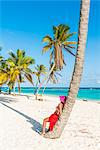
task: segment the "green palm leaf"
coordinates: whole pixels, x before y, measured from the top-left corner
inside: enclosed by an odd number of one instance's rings
[[[26,56],[26,54],[24,50],[22,50],[18,49],[15,55],[13,52],[10,52],[9,54],[10,56],[8,60],[7,59],[7,63],[9,68],[10,79],[11,83],[13,80],[14,84],[16,82],[18,82],[18,88],[20,92],[20,83],[24,82],[25,81],[24,78],[25,77],[28,81],[32,83],[33,86],[32,76],[31,78],[31,76],[33,73],[31,69],[29,67],[30,65],[35,63],[35,61],[32,57]]]
[[[40,82],[39,83],[41,82],[40,79],[42,75],[43,75],[43,76],[47,74],[47,68],[43,65],[37,65],[35,68],[36,71],[32,73],[36,75],[38,82],[36,83]]]
[[[52,38],[48,35],[44,37],[42,41],[43,42],[52,43],[53,42]]]
[[[63,42],[63,45],[67,46],[71,44],[74,45],[72,44],[77,44],[77,42],[73,41],[67,41]]]
[[[27,74],[29,73],[25,74],[26,79],[33,85],[34,85],[33,80],[31,74]]]
[[[77,33],[75,32],[71,33],[70,32],[67,36],[67,40],[68,39]]]
[[[52,46],[51,44],[48,45],[44,46],[42,52],[42,53],[46,52],[53,47]]]
[[[10,57],[14,60],[16,60],[17,57],[16,56],[13,52],[9,52]]]

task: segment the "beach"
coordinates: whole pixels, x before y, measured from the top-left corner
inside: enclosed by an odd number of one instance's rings
[[[54,112],[55,108],[59,102],[59,98],[58,97],[48,96],[44,96],[44,101],[41,101],[35,100],[34,96],[17,96],[5,95],[1,94],[0,97],[0,150],[43,150],[41,149],[48,150],[58,150],[56,149],[63,150],[99,150],[100,148],[100,101],[98,102],[86,101],[82,101],[76,100],[73,110],[71,114],[68,122],[60,138],[58,139],[47,139],[41,136],[39,133],[42,127],[42,123],[44,118],[49,116],[50,114]]]

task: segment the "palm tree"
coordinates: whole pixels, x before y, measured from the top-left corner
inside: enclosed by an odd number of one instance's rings
[[[55,68],[57,67],[55,65],[53,69],[52,68],[54,64],[53,61],[50,66],[50,71],[51,71],[48,78],[47,79],[45,86],[42,93],[43,94],[46,87],[49,81],[53,83],[54,84],[58,83],[59,79],[58,77],[61,77],[61,74],[59,73],[59,69]]]
[[[2,72],[0,72],[0,92],[1,94],[1,89],[2,85],[6,83],[8,78],[7,74]]]
[[[5,62],[2,58],[2,61],[0,63],[0,91],[1,93],[1,88],[3,84],[7,83],[8,79],[8,73],[6,69],[7,68],[6,61]]]
[[[48,132],[45,136],[47,138],[58,138],[60,137],[63,130],[66,125],[71,112],[74,105],[75,101],[79,88],[79,86],[81,79],[83,68],[84,58],[84,54],[86,43],[87,34],[88,30],[88,24],[89,12],[90,4],[90,0],[81,0],[80,18],[79,27],[78,42],[76,58],[74,69],[72,77],[70,84],[69,92],[68,94],[68,98],[66,104],[65,104],[63,112],[59,120],[55,126],[52,132]]]
[[[47,71],[45,70],[47,70],[45,66],[43,65],[37,65],[35,68],[36,71],[32,73],[35,74],[37,78],[36,89],[34,93],[35,95],[37,92],[37,88],[38,84],[42,83],[41,82],[41,78],[42,74],[43,76],[47,74]]]
[[[5,84],[6,83],[8,85],[9,89],[9,95],[11,90],[12,90],[15,83],[16,76],[16,72],[14,67],[12,63],[9,65],[9,60],[4,60],[1,62],[0,69],[0,75],[1,73],[0,77],[1,77],[0,81],[1,85]]]
[[[62,69],[64,64],[65,64],[63,53],[63,49],[70,53],[71,54],[75,56],[71,50],[76,48],[73,45],[77,43],[74,41],[69,41],[69,38],[73,36],[75,33],[76,32],[72,33],[69,33],[70,27],[66,25],[62,24],[61,24],[57,26],[53,26],[53,30],[54,36],[53,38],[48,35],[43,38],[43,42],[47,43],[47,45],[43,47],[42,53],[43,51],[43,53],[46,52],[51,49],[50,60],[50,64],[53,58],[54,60],[54,61],[56,68],[61,70]]]
[[[16,84],[14,83],[17,82],[18,84],[18,89],[19,93],[21,92],[20,83],[22,83],[25,77],[30,83],[34,84],[33,83],[32,76],[32,71],[29,67],[30,65],[35,63],[35,60],[32,58],[28,56],[25,56],[25,52],[24,50],[20,50],[18,49],[16,54],[12,53],[14,52],[9,52],[10,57],[8,58],[7,62],[9,67],[11,71],[10,78],[8,85],[12,87]]]

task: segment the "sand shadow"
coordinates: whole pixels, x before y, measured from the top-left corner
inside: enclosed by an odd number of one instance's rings
[[[31,127],[32,129],[33,130],[39,134],[41,133],[42,127],[42,126],[39,122],[32,118],[17,110],[7,105],[2,102],[0,102],[2,105],[8,108],[22,116],[28,120],[25,120],[33,125],[33,127]]]
[[[6,101],[5,102],[7,102],[7,99],[9,102],[17,101],[18,96],[24,97],[27,98],[29,101],[31,98],[34,98],[34,95],[31,95],[31,96],[30,95],[26,95],[26,94],[7,94],[7,93],[4,94],[4,93],[0,93],[2,94],[5,95],[6,97],[1,97],[1,95],[0,95],[0,101],[1,101],[1,99],[5,99]],[[10,100],[9,100],[9,97],[6,96],[12,96],[12,97],[14,96],[14,98],[12,98],[10,97]],[[12,99],[12,100],[11,100]],[[16,99],[16,100],[15,100]]]
[[[10,103],[13,102],[17,102],[17,99],[13,98],[9,97],[11,98],[7,97],[0,97],[0,102]]]

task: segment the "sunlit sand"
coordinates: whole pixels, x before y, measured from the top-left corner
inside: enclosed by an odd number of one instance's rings
[[[0,98],[0,150],[43,150],[41,149],[48,150],[58,150],[56,149],[63,150],[99,150],[100,148],[100,106],[99,102],[81,101],[77,100],[75,104],[69,120],[64,130],[64,131],[59,139],[46,139],[39,134],[41,132],[42,124],[43,119],[53,113],[56,106],[59,102],[59,98],[57,97],[52,97],[46,96],[44,101],[39,101],[34,99],[34,97],[18,96],[1,95]]]

